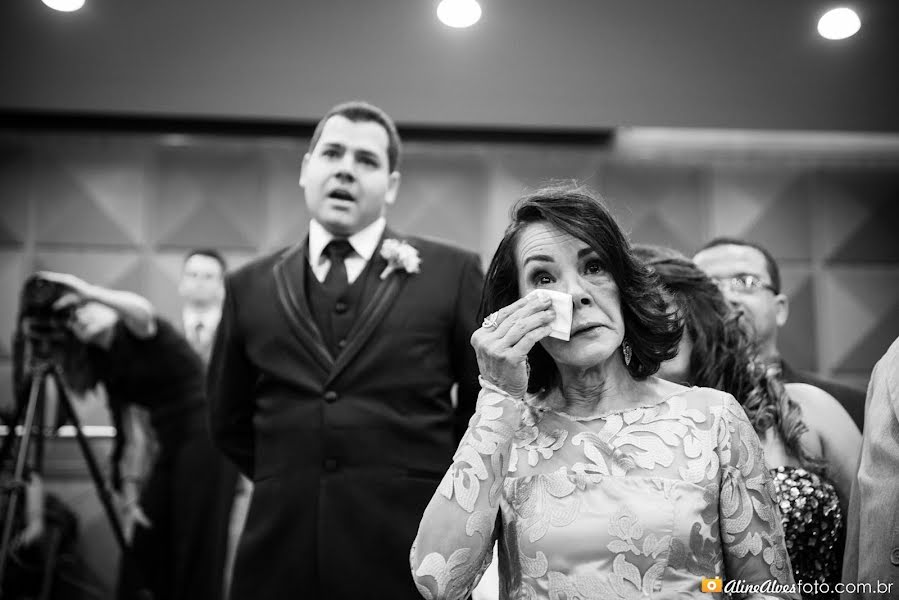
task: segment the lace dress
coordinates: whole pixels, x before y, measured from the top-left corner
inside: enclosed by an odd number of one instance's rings
[[[843,514],[835,488],[829,481],[804,469],[790,466],[782,466],[771,470],[774,479],[775,497],[781,511],[786,543],[796,582],[802,582],[803,599],[812,600],[835,599],[839,597],[834,588],[841,579],[842,562],[845,537]]]
[[[686,389],[645,406],[610,412],[595,419],[580,421],[554,411],[524,405],[483,381],[477,411],[448,471],[426,510],[411,555],[411,568],[419,589],[424,598],[466,598],[491,560],[494,540],[498,540],[500,597],[517,599],[716,598],[700,591],[702,577],[743,580],[747,583],[793,583],[770,475],[762,459],[758,438],[739,404],[731,396],[705,388]],[[799,597],[784,592],[774,597]]]

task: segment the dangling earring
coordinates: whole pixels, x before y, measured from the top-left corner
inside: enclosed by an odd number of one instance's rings
[[[625,365],[629,366],[632,356],[632,348],[630,343],[628,340],[624,340],[622,344],[622,348]]]

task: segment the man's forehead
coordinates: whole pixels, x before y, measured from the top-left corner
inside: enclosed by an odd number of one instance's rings
[[[767,277],[768,272],[765,257],[758,249],[748,246],[729,244],[725,244],[702,250],[695,255],[693,260],[700,269],[713,276],[744,274],[752,274]]]
[[[325,122],[321,132],[318,144],[335,144],[354,149],[362,149],[382,155],[386,157],[389,143],[389,137],[385,128],[380,124],[374,121],[353,121],[341,115],[334,115]]]
[[[196,254],[186,259],[184,266],[184,271],[195,272],[213,272],[217,273],[221,270],[221,266],[215,258],[206,255]]]

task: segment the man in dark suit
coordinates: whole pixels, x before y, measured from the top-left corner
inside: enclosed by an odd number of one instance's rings
[[[191,249],[185,256],[178,288],[179,295],[183,301],[182,314],[183,332],[193,348],[208,365],[215,331],[219,323],[224,293],[224,277],[227,269],[224,257],[217,250],[209,248]]]
[[[697,266],[718,283],[729,302],[740,308],[753,327],[755,340],[758,345],[761,359],[769,363],[780,362],[784,383],[806,383],[822,389],[837,399],[861,430],[863,425],[865,395],[863,391],[807,373],[795,370],[781,358],[777,345],[777,331],[786,323],[789,313],[789,299],[782,292],[778,265],[769,251],[759,244],[737,238],[719,237],[708,242],[693,258]]]
[[[234,571],[231,598],[419,599],[407,566],[410,548],[423,512],[444,473],[473,411],[478,390],[476,357],[470,346],[483,278],[477,255],[440,243],[398,234],[386,227],[385,211],[395,200],[399,184],[400,143],[393,121],[375,106],[357,102],[335,106],[318,124],[302,164],[300,182],[312,217],[307,238],[293,247],[256,260],[226,278],[226,296],[208,376],[213,436],[223,450],[254,483],[254,492]],[[458,383],[457,404],[450,399],[454,383]]]

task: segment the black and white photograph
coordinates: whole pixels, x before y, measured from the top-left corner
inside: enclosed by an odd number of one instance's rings
[[[888,0],[327,0],[155,0],[2,0],[0,18],[0,600],[635,600],[732,599],[889,600],[899,595],[899,4]]]

